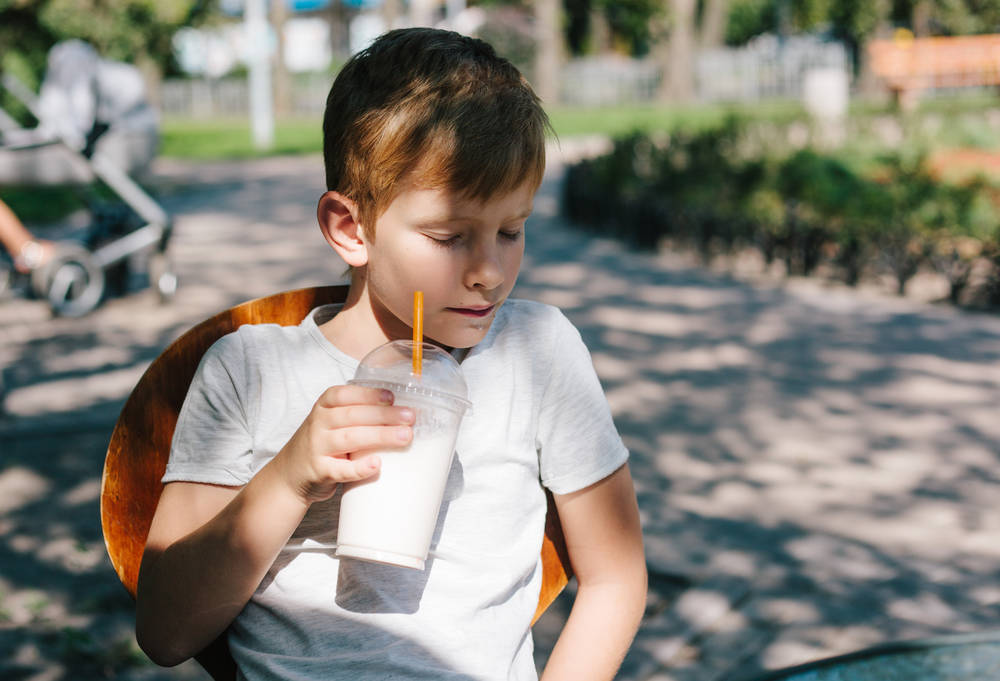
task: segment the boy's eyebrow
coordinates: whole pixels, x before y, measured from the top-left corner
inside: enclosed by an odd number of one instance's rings
[[[418,219],[417,224],[422,227],[427,227],[437,225],[442,225],[460,222],[475,222],[479,220],[478,215],[451,214],[448,213],[444,214],[426,216]],[[532,204],[523,211],[512,217],[505,219],[505,221],[527,219],[533,213],[534,207]]]

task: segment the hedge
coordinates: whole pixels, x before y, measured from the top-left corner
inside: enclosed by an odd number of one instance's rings
[[[1000,230],[998,226],[998,191],[981,176],[958,184],[941,181],[931,171],[923,155],[898,152],[878,156],[862,170],[833,155],[806,148],[779,156],[748,149],[742,123],[732,118],[719,128],[695,133],[679,133],[657,139],[638,132],[616,139],[610,153],[569,166],[562,199],[564,214],[581,229],[618,238],[638,249],[655,249],[667,238],[674,244],[695,248],[705,258],[746,248],[758,249],[767,263],[782,259],[789,274],[809,275],[826,262],[846,284],[855,285],[864,277],[889,271],[900,294],[921,267],[931,266],[948,280],[950,301],[958,303],[971,283],[974,269],[984,270],[982,298],[988,305],[1000,305]]]

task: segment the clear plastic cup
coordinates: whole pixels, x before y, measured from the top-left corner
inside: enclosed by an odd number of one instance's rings
[[[363,359],[350,383],[389,390],[395,394],[395,405],[413,407],[416,416],[411,443],[406,447],[363,452],[359,458],[377,454],[382,460],[381,471],[373,478],[346,484],[341,501],[336,555],[423,570],[439,514],[461,420],[470,404],[460,366],[452,356],[435,346],[425,343],[421,345],[423,354],[421,375],[413,373],[412,357],[414,342],[399,339],[378,347]]]

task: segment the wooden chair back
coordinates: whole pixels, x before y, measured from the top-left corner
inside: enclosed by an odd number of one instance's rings
[[[113,432],[105,460],[101,494],[101,519],[106,546],[114,568],[127,591],[135,598],[138,572],[145,541],[162,488],[160,480],[164,472],[179,411],[202,355],[219,338],[245,324],[274,323],[285,325],[296,325],[316,306],[345,301],[347,286],[324,286],[290,291],[247,302],[222,312],[192,328],[166,349],[149,367],[128,398]],[[549,494],[544,543],[542,548],[543,584],[533,623],[561,592],[572,574],[559,521],[551,495]],[[195,657],[216,681],[232,681],[235,677],[235,668],[224,635]]]

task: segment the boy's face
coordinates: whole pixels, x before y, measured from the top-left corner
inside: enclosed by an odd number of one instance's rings
[[[447,347],[471,347],[483,339],[499,308],[514,286],[523,256],[525,221],[531,212],[536,187],[527,183],[507,194],[492,197],[482,202],[461,197],[447,190],[409,186],[396,197],[377,221],[374,242],[365,243],[368,254],[366,277],[368,293],[378,321],[389,338],[407,338],[412,324],[412,303],[414,290],[424,291],[424,335]]]

